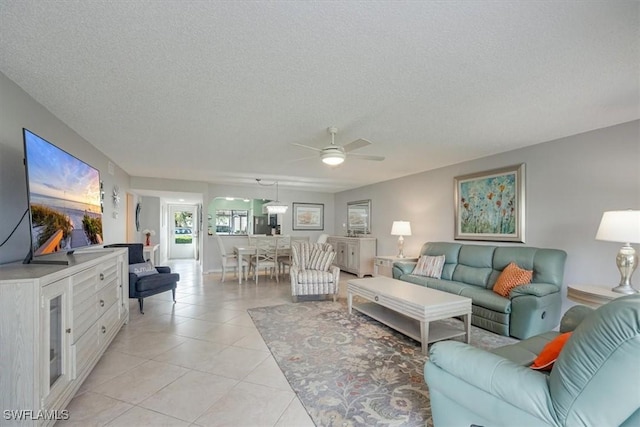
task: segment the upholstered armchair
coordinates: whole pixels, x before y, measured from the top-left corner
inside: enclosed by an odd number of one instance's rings
[[[150,266],[144,258],[143,251],[143,245],[140,243],[122,243],[118,244],[106,245],[104,247],[124,247],[128,248],[129,269],[129,298],[138,298],[140,313],[144,314],[143,310],[144,298],[163,292],[171,290],[174,303],[176,302],[175,295],[177,283],[180,279],[179,274],[171,272],[170,267],[162,266]],[[138,273],[133,272],[138,270]]]
[[[332,246],[327,243],[296,243],[291,245],[292,264],[290,268],[290,274],[292,298],[295,303],[299,295],[331,295],[335,302],[339,288],[339,280],[340,268],[331,265],[335,256]]]
[[[489,352],[455,341],[445,341],[433,344],[424,371],[431,399],[434,427],[479,425],[488,426],[640,426],[640,293],[619,298],[585,315],[572,333],[549,372],[534,370],[527,366],[532,362],[527,350],[538,346],[537,339],[528,339],[507,348]]]

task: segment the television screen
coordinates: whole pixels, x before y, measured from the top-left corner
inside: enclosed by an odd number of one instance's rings
[[[31,224],[31,256],[44,255],[60,251],[69,252],[77,248],[102,243],[102,222],[101,185],[99,171],[26,129],[23,129],[26,172]]]

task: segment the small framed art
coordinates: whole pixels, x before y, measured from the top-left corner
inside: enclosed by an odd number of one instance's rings
[[[304,203],[293,202],[293,230],[324,230],[324,204]]]

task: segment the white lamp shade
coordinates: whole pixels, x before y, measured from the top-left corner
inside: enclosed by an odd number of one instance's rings
[[[640,210],[626,210],[622,211],[608,211],[603,214],[596,236],[596,240],[610,241],[614,242],[631,243],[640,243]]]
[[[408,221],[394,221],[392,227],[391,231],[391,235],[400,236],[410,236],[411,234],[411,229],[410,222]]]

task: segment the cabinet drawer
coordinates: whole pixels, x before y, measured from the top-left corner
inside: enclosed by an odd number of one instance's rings
[[[384,259],[378,259],[375,259],[375,265],[380,266],[391,266],[392,264],[392,262],[388,260]]]
[[[98,271],[96,267],[93,267],[82,271],[75,275],[71,276],[73,292],[74,309],[76,304],[80,305],[84,304],[86,300],[95,295],[95,291],[96,279],[98,275]]]
[[[97,317],[101,316],[117,301],[118,297],[118,293],[119,287],[114,285],[106,286],[99,291],[96,300],[96,304],[94,307],[98,314]]]
[[[112,283],[117,283],[118,278],[117,261],[116,259],[112,259],[102,264],[100,273],[98,275],[98,279],[96,289],[101,289],[106,285]]]
[[[119,323],[119,312],[117,304],[113,304],[101,318],[97,322],[99,342],[98,345],[101,346],[109,342],[110,342],[111,338],[116,331],[117,326]]]

